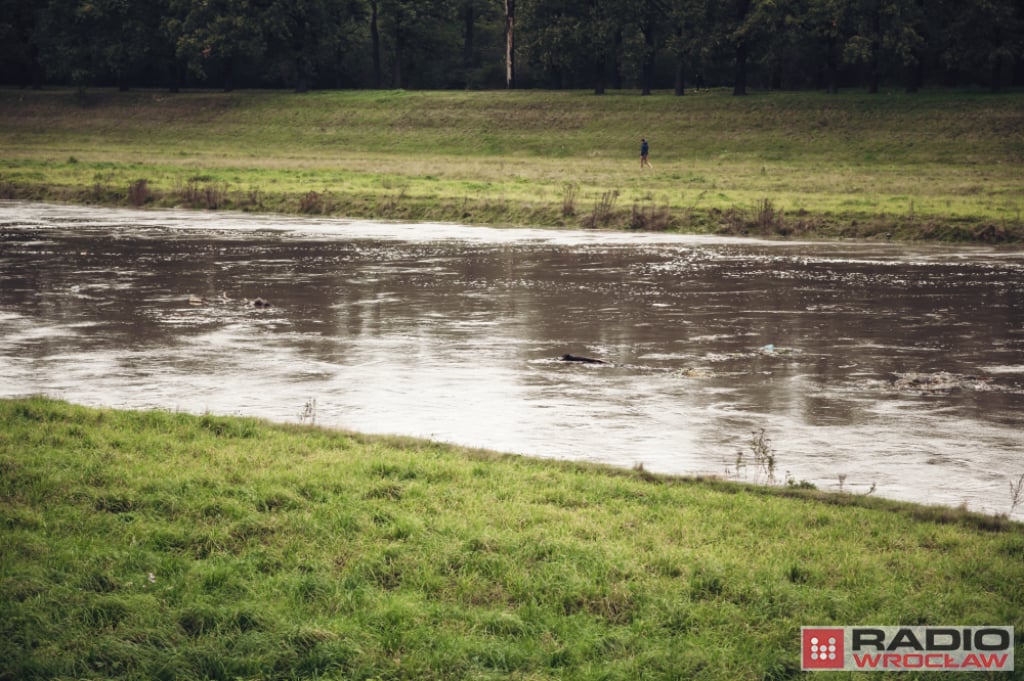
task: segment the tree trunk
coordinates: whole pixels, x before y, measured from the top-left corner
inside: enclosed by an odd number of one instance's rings
[[[228,56],[224,58],[223,69],[223,92],[231,92],[234,88],[234,60],[233,56]]]
[[[914,63],[908,65],[907,73],[906,94],[912,94],[917,93],[923,83],[924,75],[923,55],[915,55],[916,59]]]
[[[402,69],[403,47],[400,31],[396,30],[394,42],[393,66],[392,73],[392,87],[396,89],[403,89]]]
[[[505,0],[506,18],[506,89],[513,89],[516,87],[515,69],[515,43],[514,39],[515,17],[515,0]]]
[[[294,88],[296,93],[306,93],[309,89],[309,74],[310,70],[307,65],[307,60],[302,56],[297,56],[295,62],[295,86]]]
[[[685,66],[684,59],[682,54],[677,54],[677,61],[674,86],[674,92],[675,96],[685,96]],[[679,43],[682,44],[682,28],[677,28],[676,33],[676,37]]]
[[[1011,86],[1016,87],[1024,85],[1024,55],[1016,57],[1013,65],[1011,79]]]
[[[564,89],[564,76],[562,67],[554,63],[548,63],[545,69],[546,80],[548,89],[559,90]]]
[[[735,46],[735,67],[734,96],[743,96],[747,94],[747,62],[749,49],[746,36],[741,35],[738,40]],[[750,7],[750,0],[742,0],[737,4],[736,27],[742,27],[746,20]]]
[[[605,54],[603,53],[594,58],[594,95],[601,95],[605,94],[606,86],[606,68],[607,66]]]
[[[616,30],[614,38],[614,56],[615,60],[613,64],[612,75],[612,89],[617,90],[622,90],[622,76],[620,66],[620,61],[619,57],[622,51],[622,46],[623,40],[621,28]]]
[[[869,94],[876,94],[879,92],[880,82],[879,48],[875,43],[872,48],[871,58],[869,64],[869,83],[868,90]]]
[[[992,64],[990,88],[991,92],[996,93],[1001,90],[1001,84],[1003,61],[1001,55],[996,54]]]
[[[472,0],[470,0],[465,3],[463,17],[464,23],[463,66],[467,69],[473,68],[474,60],[475,16],[475,12]]]
[[[171,59],[171,67],[169,91],[171,93],[179,93],[183,85],[182,70],[182,64],[177,58],[173,57]]]
[[[373,73],[373,85],[375,89],[381,89],[382,85],[381,58],[381,52],[380,37],[378,25],[378,4],[376,0],[371,0],[371,15],[370,24],[371,42]]]
[[[31,89],[36,90],[41,90],[43,82],[43,69],[39,60],[39,49],[34,43],[29,46],[29,68],[30,72],[29,77]]]
[[[470,73],[475,65],[475,59],[473,53],[475,47],[473,43],[476,31],[476,13],[473,8],[473,0],[467,0],[466,4],[463,8],[463,32],[464,32],[462,44],[462,68],[466,71],[465,79],[465,86],[469,88],[471,78]]]
[[[745,41],[741,41],[736,47],[735,54],[735,69],[734,96],[743,96],[747,94],[747,64],[748,48]]]
[[[826,59],[826,70],[827,90],[828,94],[838,94],[838,68],[836,52],[836,37],[829,35],[826,41],[827,50]]]
[[[872,25],[873,33],[869,66],[869,94],[877,94],[879,91],[880,79],[880,51],[881,21],[880,10],[876,7],[874,11]]]
[[[654,29],[653,22],[649,20],[641,29],[643,34],[645,46],[642,67],[642,96],[651,95],[654,67],[655,52]]]

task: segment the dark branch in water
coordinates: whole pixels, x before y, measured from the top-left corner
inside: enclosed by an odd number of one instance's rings
[[[593,358],[573,355],[571,354],[564,354],[560,359],[561,361],[570,362],[575,362],[593,364],[608,364],[608,362],[604,360]]]

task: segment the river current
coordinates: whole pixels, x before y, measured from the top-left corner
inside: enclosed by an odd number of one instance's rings
[[[767,482],[754,465],[751,439],[762,432],[777,460],[775,483],[807,481],[823,488],[1003,513],[1010,508],[1009,483],[1024,472],[1024,253],[993,248],[875,243],[766,241],[673,235],[491,228],[174,211],[139,211],[0,202],[0,398],[41,393],[89,405],[243,415],[371,432],[403,434],[542,457],[592,461],[665,473],[706,474]],[[605,364],[563,362],[565,353],[601,359]]]

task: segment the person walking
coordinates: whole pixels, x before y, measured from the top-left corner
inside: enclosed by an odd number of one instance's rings
[[[649,145],[645,137],[641,139],[640,158],[641,171],[645,166],[653,170],[653,168],[648,160],[649,150]]]

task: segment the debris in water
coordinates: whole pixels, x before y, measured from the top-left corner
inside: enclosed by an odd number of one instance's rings
[[[592,364],[610,364],[607,361],[599,359],[569,354],[568,353],[561,356],[560,360],[567,362],[574,362]]]
[[[678,369],[672,372],[673,376],[681,378],[706,378],[711,377],[715,374],[711,370],[694,367],[688,367],[686,368]]]
[[[959,390],[970,391],[991,391],[993,387],[989,378],[972,375],[953,374],[949,372],[941,371],[932,373],[920,373],[916,372],[896,373],[890,381],[891,386],[897,390],[904,391],[916,391],[924,393],[945,393]]]

